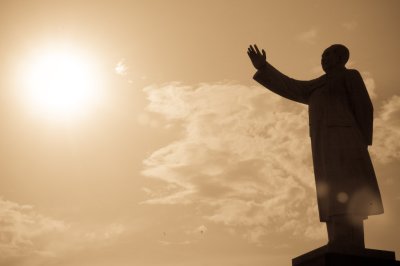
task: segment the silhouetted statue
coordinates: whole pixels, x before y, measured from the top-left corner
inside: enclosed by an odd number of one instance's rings
[[[322,55],[321,64],[325,74],[318,78],[308,81],[301,81],[290,78],[280,72],[267,62],[265,51],[260,52],[256,45],[248,47],[248,54],[257,71],[254,76],[255,80],[273,92],[293,101],[308,105],[310,133],[320,221],[327,224],[329,249],[346,251],[361,250],[365,248],[363,226],[363,220],[369,216],[384,213],[379,189],[371,160],[368,151],[368,145],[372,145],[373,121],[373,107],[367,91],[361,76],[357,70],[349,69],[345,67],[349,57],[349,51],[344,45],[336,44],[327,48]]]

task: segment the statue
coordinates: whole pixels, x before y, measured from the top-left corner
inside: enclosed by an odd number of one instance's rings
[[[363,226],[363,221],[370,216],[384,213],[379,189],[371,160],[368,151],[368,146],[372,144],[373,122],[373,107],[361,75],[357,70],[347,69],[345,65],[349,58],[349,51],[344,45],[334,44],[326,49],[322,55],[321,64],[325,74],[318,78],[308,81],[295,80],[283,74],[266,61],[266,54],[264,50],[260,51],[256,45],[249,47],[247,52],[254,66],[257,70],[253,78],[262,85],[278,95],[297,102],[308,105],[311,146],[320,221],[326,223],[328,234],[328,242],[327,246],[330,250],[345,251],[365,250]]]

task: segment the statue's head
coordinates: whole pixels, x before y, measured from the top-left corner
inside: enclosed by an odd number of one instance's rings
[[[334,44],[329,47],[323,52],[321,60],[321,64],[324,71],[327,73],[340,69],[344,69],[347,62],[349,58],[349,51],[347,47],[341,44]]]

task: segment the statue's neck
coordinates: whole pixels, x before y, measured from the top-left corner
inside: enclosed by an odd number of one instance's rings
[[[328,71],[326,71],[326,75],[329,77],[335,76],[342,73],[346,70],[346,67],[344,66],[339,66],[341,67],[336,67],[331,69]]]

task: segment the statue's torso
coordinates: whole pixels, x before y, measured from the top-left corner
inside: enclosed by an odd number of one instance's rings
[[[327,77],[325,76],[321,77],[322,81],[316,88],[314,88],[310,95],[308,104],[309,106],[309,121],[311,129],[320,127],[321,126],[353,126],[357,127],[356,121],[352,112],[347,93],[345,73],[332,77]]]

